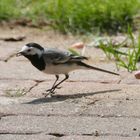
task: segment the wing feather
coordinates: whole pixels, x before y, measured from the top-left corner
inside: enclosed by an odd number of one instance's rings
[[[83,61],[81,60],[87,59],[87,57],[81,56],[77,56],[73,54],[71,54],[71,53],[67,51],[63,51],[56,49],[46,49],[43,54],[43,57],[46,63],[52,64],[52,63],[54,64],[65,63],[69,61],[70,62],[79,61]]]

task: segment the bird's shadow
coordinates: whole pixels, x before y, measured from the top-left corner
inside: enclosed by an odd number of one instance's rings
[[[86,97],[98,94],[103,94],[113,92],[111,93],[115,92],[114,93],[117,91],[119,91],[122,89],[116,89],[112,90],[107,90],[95,92],[88,93],[76,94],[62,95],[54,95],[54,96],[50,98],[51,97],[45,98],[43,98],[35,99],[29,102],[23,103],[24,104],[39,104],[46,103],[55,102],[64,101],[68,99],[77,99],[83,97],[83,96]]]

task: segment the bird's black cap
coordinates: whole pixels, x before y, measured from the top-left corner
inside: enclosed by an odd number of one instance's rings
[[[44,48],[39,45],[39,44],[31,42],[31,43],[26,44],[26,46],[31,47],[32,47],[36,48],[40,50],[44,50]]]

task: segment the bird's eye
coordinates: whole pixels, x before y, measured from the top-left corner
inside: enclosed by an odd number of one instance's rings
[[[32,49],[28,49],[27,52],[30,52],[31,50]]]

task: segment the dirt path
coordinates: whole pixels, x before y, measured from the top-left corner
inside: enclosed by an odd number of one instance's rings
[[[53,76],[43,74],[37,70],[23,57],[15,57],[14,54],[25,44],[29,42],[36,42],[46,46],[53,47],[66,48],[76,42],[81,41],[76,37],[59,35],[58,33],[41,31],[41,30],[17,27],[16,29],[0,28],[0,51],[1,52],[0,59],[0,139],[3,140],[21,139],[40,140],[52,139],[69,140],[73,139],[88,140],[135,140],[140,139],[140,92],[139,81],[135,79],[133,75],[126,72],[120,71],[121,77],[114,76],[94,71],[76,71],[71,74],[69,80],[62,85],[64,87],[57,91],[56,97],[43,99],[42,93],[49,88],[54,80]],[[102,52],[95,48],[87,48],[87,54],[93,59],[89,63],[95,64],[103,68],[114,71],[116,66],[112,63],[99,61],[105,57]],[[16,37],[19,36],[25,36],[25,40],[17,42],[5,41],[2,38]]]

